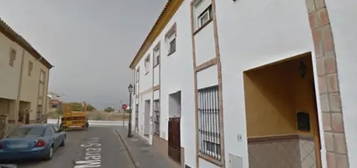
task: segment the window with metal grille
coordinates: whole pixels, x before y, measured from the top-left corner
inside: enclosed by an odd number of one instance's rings
[[[174,53],[176,52],[176,22],[169,30],[166,34],[165,36],[167,49],[168,49],[168,56],[169,56]]]
[[[214,158],[212,159],[221,160],[221,155],[220,122],[220,113],[219,102],[218,85],[213,87],[205,88],[199,90],[199,106],[198,104],[199,110],[199,149],[201,154]]]
[[[145,60],[145,75],[149,73],[150,69],[150,55],[148,55]]]
[[[160,136],[160,100],[154,100],[154,135]]]
[[[211,19],[212,21],[212,7],[211,5],[206,9],[199,15],[197,19],[198,19],[198,28],[200,28],[207,24]]]
[[[160,42],[155,48],[153,54],[154,52],[154,67],[155,67],[160,64]]]
[[[176,38],[173,38],[169,43],[169,51],[168,55],[169,55],[173,54],[176,50]]]

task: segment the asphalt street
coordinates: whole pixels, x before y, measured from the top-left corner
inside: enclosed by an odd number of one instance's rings
[[[128,154],[118,136],[114,131],[118,126],[96,126],[88,128],[88,130],[67,131],[67,140],[65,146],[60,148],[56,151],[52,160],[48,161],[34,160],[36,161],[28,161],[20,163],[16,163],[19,168],[82,168],[89,167],[112,168],[132,168],[133,165],[129,158]]]

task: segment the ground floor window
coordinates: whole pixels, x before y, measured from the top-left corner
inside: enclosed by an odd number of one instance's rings
[[[153,103],[154,107],[153,107],[154,109],[154,135],[160,136],[160,100],[154,100],[154,105]]]
[[[135,131],[137,131],[138,133],[139,129],[138,125],[139,119],[139,104],[136,104],[135,109]]]
[[[199,103],[198,107],[199,115],[199,150],[201,154],[206,155],[213,158],[217,160],[221,160],[221,151],[220,128],[220,113],[219,102],[218,85],[213,87],[205,88],[199,90]]]

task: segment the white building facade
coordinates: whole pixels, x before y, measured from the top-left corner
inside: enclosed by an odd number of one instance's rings
[[[206,168],[225,167],[231,168],[252,167],[357,167],[355,145],[357,138],[355,131],[357,125],[352,121],[356,117],[354,100],[357,96],[353,86],[357,86],[357,82],[353,77],[357,70],[353,63],[357,61],[353,56],[357,39],[356,24],[352,22],[357,13],[357,2],[350,0],[338,3],[327,0],[288,1],[278,0],[263,2],[256,0],[251,1],[183,0],[172,0],[168,3],[130,65],[133,71],[135,90],[133,97],[133,130],[146,139],[151,144],[176,161],[178,167]]]

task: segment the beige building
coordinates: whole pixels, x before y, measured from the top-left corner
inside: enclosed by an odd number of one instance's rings
[[[19,124],[40,123],[45,121],[46,117],[45,115],[48,108],[47,99],[49,71],[53,66],[44,58],[24,39],[2,21],[0,19],[0,137],[14,126]]]

